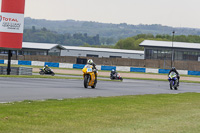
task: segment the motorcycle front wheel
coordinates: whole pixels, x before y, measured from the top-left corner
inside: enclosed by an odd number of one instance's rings
[[[87,75],[85,75],[84,80],[84,87],[87,88],[88,88],[88,84],[89,80],[88,82],[89,76]]]
[[[53,71],[51,75],[54,76],[55,74]]]
[[[173,90],[174,89],[173,82],[171,79],[170,84],[170,89]]]

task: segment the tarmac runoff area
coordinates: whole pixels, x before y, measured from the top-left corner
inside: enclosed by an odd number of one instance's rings
[[[167,75],[158,75],[146,74],[124,73],[120,74],[125,77],[131,76],[129,77],[139,77],[148,78],[146,77],[153,78],[166,79],[166,81],[158,81],[144,80],[124,79],[123,82],[103,81],[99,80],[95,89],[90,89],[92,88],[85,89],[83,85],[83,80],[73,79],[54,79],[32,78],[12,78],[0,77],[0,103],[19,101],[28,100],[35,100],[58,99],[76,98],[91,97],[100,97],[98,96],[105,97],[111,96],[134,95],[157,94],[175,94],[180,93],[193,92],[200,93],[200,88],[198,83],[186,83],[180,82],[180,87],[176,90],[170,90],[168,81],[167,80]],[[55,69],[54,71],[55,73],[76,74],[82,74],[81,70],[69,70]],[[109,76],[109,72],[99,72],[99,75],[105,76]],[[190,79],[188,80],[196,79],[195,77],[183,77]],[[36,69],[37,73],[40,69]]]
[[[107,97],[111,96],[134,95],[157,94],[175,94],[180,93],[193,92],[200,93],[200,89],[199,84],[195,83],[180,83],[180,86],[178,90],[170,90],[168,81],[161,81],[139,80],[134,80],[126,79],[122,82],[104,81],[98,81],[97,86],[95,89],[89,87],[86,89],[83,85],[83,80],[71,79],[52,79],[30,78],[10,78],[0,77],[0,85],[1,83],[0,92],[0,103],[19,101],[30,100],[35,100],[58,99],[77,98],[90,97]]]

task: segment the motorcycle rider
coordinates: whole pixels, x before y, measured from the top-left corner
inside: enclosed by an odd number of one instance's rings
[[[43,69],[46,74],[50,69],[47,64],[46,66],[45,64],[45,67]]]
[[[113,69],[112,69],[110,74],[113,79],[114,77],[116,73],[117,72]]]
[[[95,75],[95,79],[97,83],[97,72],[96,65],[93,61],[92,59],[88,59],[87,63],[88,65],[92,65],[93,66],[92,70],[93,69]]]
[[[180,76],[178,72],[175,67],[172,67],[168,74],[168,76],[171,72],[175,72],[177,76],[178,81],[177,85],[178,84],[179,87],[179,82]]]

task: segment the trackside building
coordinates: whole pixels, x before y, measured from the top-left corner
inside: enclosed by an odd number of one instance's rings
[[[171,60],[172,58],[172,51],[174,51],[174,60],[187,61],[200,61],[200,44],[198,43],[191,43],[179,42],[161,41],[145,40],[139,45],[142,47],[144,47],[144,58],[147,59],[154,59],[167,60]]]
[[[68,56],[85,57],[96,57],[103,58],[101,57],[112,58],[122,58],[139,59],[144,59],[144,51],[132,50],[117,49],[101,48],[84,47],[68,46],[62,46],[67,50],[62,50],[61,52],[61,56]]]
[[[70,46],[66,46],[58,44],[40,43],[27,42],[23,42],[21,50],[18,50],[12,51],[13,55],[47,55],[64,56],[83,57],[96,57],[103,58],[101,57],[112,58],[121,58],[140,59],[144,59],[144,51],[132,50],[117,49],[101,48],[86,47]],[[4,55],[8,53],[8,51],[4,49],[0,49],[0,55]]]

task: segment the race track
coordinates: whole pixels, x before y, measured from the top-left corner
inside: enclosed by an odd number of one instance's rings
[[[172,94],[190,92],[195,92],[199,93],[200,89],[199,84],[191,83],[180,83],[179,90],[170,90],[168,82],[160,81],[138,80],[130,80],[126,79],[122,82],[102,81],[98,81],[97,86],[94,90],[90,88],[86,89],[83,86],[83,80],[67,79],[44,79],[30,78],[32,79],[26,78],[4,78],[0,77],[0,102],[8,102],[28,100],[34,100],[57,99],[74,98],[87,97],[95,97],[100,96],[105,97],[110,96],[133,95],[155,94],[159,94],[163,93],[167,94]]]

